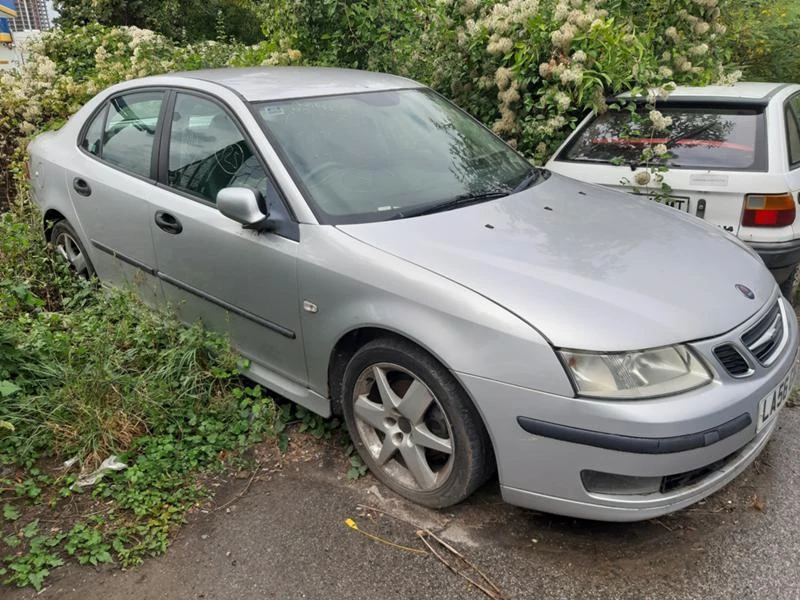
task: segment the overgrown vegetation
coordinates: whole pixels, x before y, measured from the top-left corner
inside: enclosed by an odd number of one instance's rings
[[[253,0],[163,0],[156,2],[149,0],[94,0],[90,2],[83,0],[55,0],[55,6],[59,14],[56,21],[58,25],[69,27],[96,24],[108,26],[133,26],[150,29],[181,42],[233,38],[245,43],[256,43],[263,39],[257,13],[257,3]]]
[[[740,0],[731,4],[723,16],[730,32],[731,62],[741,66],[747,80],[757,81],[800,82],[800,46],[797,42],[796,33],[800,18],[800,0]]]
[[[44,577],[67,556],[75,556],[80,564],[116,561],[127,566],[165,550],[170,532],[197,501],[209,494],[198,482],[198,473],[217,470],[274,429],[282,417],[258,387],[242,387],[236,360],[224,341],[198,327],[184,327],[168,314],[148,309],[124,291],[102,291],[95,283],[74,278],[63,263],[47,251],[39,233],[20,212],[0,215],[0,424],[0,503],[3,507],[0,576],[8,584],[41,586]],[[80,471],[91,471],[112,454],[129,466],[119,473],[111,473],[83,494],[72,488]],[[56,527],[41,527],[38,518],[45,511],[62,516]],[[64,459],[78,458],[69,469],[60,466]]]

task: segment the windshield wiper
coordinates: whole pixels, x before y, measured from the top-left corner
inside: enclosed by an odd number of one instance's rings
[[[407,218],[431,214],[448,210],[458,207],[490,200],[501,198],[509,195],[510,191],[502,190],[492,190],[486,192],[474,194],[472,193],[465,193],[444,201],[430,205],[424,206],[414,209],[398,212],[394,218]]]
[[[511,193],[516,193],[524,190],[530,187],[535,183],[544,175],[545,179],[549,174],[546,170],[534,166],[529,173],[519,182],[519,184],[512,189]]]

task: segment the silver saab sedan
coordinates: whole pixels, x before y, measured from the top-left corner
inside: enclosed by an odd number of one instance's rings
[[[186,322],[200,321],[226,336],[249,362],[249,377],[323,416],[341,412],[360,455],[378,479],[403,496],[429,507],[444,507],[464,500],[497,470],[504,500],[524,507],[590,519],[633,521],[662,515],[698,501],[731,481],[755,459],[772,435],[790,389],[798,344],[797,319],[761,259],[734,237],[680,211],[534,168],[484,127],[430,89],[401,77],[347,70],[300,68],[204,70],[129,81],[98,94],[59,131],[41,134],[30,146],[32,190],[43,215],[44,233],[80,275],[95,275],[108,284],[134,287],[146,302],[172,305]]]

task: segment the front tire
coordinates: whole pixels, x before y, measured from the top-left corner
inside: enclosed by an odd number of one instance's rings
[[[345,370],[341,398],[345,420],[355,448],[377,479],[399,494],[419,504],[434,508],[450,506],[465,499],[493,474],[495,466],[490,440],[476,408],[451,373],[429,354],[408,341],[392,338],[383,338],[369,342],[355,353]]]
[[[72,271],[79,276],[84,278],[89,279],[95,275],[95,270],[78,236],[69,223],[65,219],[55,223],[52,228],[50,238],[56,251],[69,265]]]

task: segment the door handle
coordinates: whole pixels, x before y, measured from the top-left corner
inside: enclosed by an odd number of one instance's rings
[[[157,211],[155,214],[155,222],[158,227],[164,231],[171,234],[181,234],[183,227],[179,220],[171,214],[164,211]]]
[[[92,191],[90,185],[83,178],[77,177],[73,179],[73,185],[74,189],[79,195],[87,197],[91,195]]]

